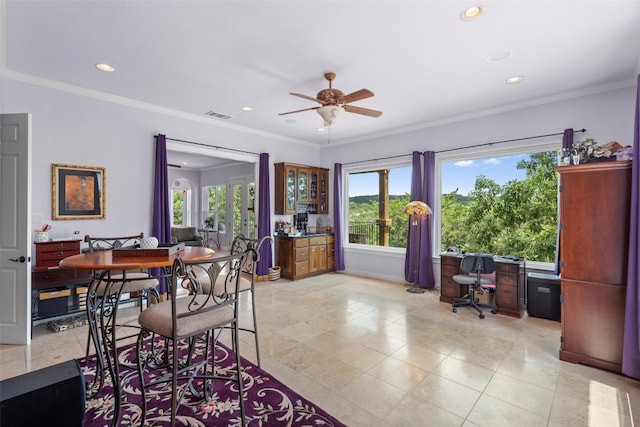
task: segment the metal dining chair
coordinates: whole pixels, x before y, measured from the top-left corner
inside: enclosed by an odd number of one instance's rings
[[[241,363],[238,345],[238,302],[240,290],[241,266],[254,251],[250,249],[245,252],[207,260],[186,262],[179,258],[174,261],[171,279],[171,298],[152,306],[141,312],[138,318],[141,329],[137,342],[137,360],[142,400],[141,422],[143,426],[147,415],[147,395],[152,387],[170,384],[171,396],[171,426],[175,425],[178,407],[186,392],[198,399],[209,400],[213,391],[213,380],[222,379],[218,384],[237,383],[241,424],[245,425]],[[232,339],[232,349],[235,354],[235,374],[230,376],[216,371],[215,350],[221,331],[231,329]],[[157,370],[161,371],[145,381],[145,372]],[[187,295],[176,292],[180,287],[187,290]],[[170,341],[157,343],[158,338]],[[215,286],[203,286],[204,281]]]

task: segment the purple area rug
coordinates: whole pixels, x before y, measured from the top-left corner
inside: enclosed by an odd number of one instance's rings
[[[307,400],[249,361],[242,359],[245,417],[248,426],[346,426],[311,402]],[[187,391],[178,409],[177,425],[193,427],[206,426],[233,426],[240,425],[240,414],[236,383],[217,380],[214,386],[213,400],[206,402],[195,398]],[[141,396],[135,359],[136,354],[135,345],[126,345],[119,350],[119,360],[123,366],[120,370],[120,381],[122,385],[122,400],[120,426],[140,426],[141,406]],[[102,427],[111,425],[113,417],[113,390],[109,379],[97,397],[87,401],[85,427]],[[154,386],[147,394],[148,399],[146,425],[151,426],[167,426],[170,422],[170,405],[171,395],[170,384]],[[216,366],[223,376],[227,370],[231,374],[235,372],[235,354],[227,347],[220,344],[216,351]],[[85,358],[79,359],[85,378],[90,379],[95,375],[96,357],[91,357],[85,362]],[[181,352],[186,350],[183,346]]]

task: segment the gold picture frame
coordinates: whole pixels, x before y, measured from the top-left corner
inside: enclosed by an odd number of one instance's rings
[[[106,169],[99,167],[79,166],[52,164],[52,220],[73,220],[106,219]]]

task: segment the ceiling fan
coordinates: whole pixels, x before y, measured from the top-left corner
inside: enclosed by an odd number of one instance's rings
[[[307,111],[316,110],[322,117],[324,121],[324,126],[329,126],[334,124],[338,116],[345,111],[372,117],[378,117],[383,114],[381,111],[350,105],[349,104],[353,102],[375,96],[369,89],[361,89],[346,95],[342,91],[332,88],[332,82],[336,77],[335,73],[329,72],[324,74],[329,83],[329,88],[321,90],[317,95],[316,98],[298,93],[291,93],[289,94],[313,101],[321,104],[320,106],[281,113],[278,115],[285,115]]]

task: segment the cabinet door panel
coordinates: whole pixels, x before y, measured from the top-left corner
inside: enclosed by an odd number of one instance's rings
[[[308,170],[304,169],[298,168],[297,173],[297,202],[309,202],[309,183]]]
[[[560,193],[561,211],[561,258],[562,264],[561,273],[563,278],[603,283],[617,284],[626,282],[630,202],[629,191],[631,179],[631,169],[618,164],[623,162],[609,162],[613,165],[581,165],[577,167],[559,168],[562,189]],[[597,262],[592,261],[594,248],[597,248]]]
[[[561,280],[561,291],[563,296],[562,313],[562,332],[563,338],[562,349],[571,353],[587,355],[591,357],[616,364],[621,364],[622,358],[624,319],[624,309],[626,290],[624,285],[612,285],[569,280]]]
[[[296,207],[296,188],[297,184],[296,171],[294,168],[285,168],[286,178],[286,185],[285,183],[286,191],[285,199],[286,209],[285,208],[286,213],[295,213]]]

